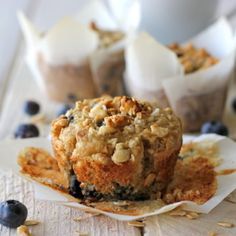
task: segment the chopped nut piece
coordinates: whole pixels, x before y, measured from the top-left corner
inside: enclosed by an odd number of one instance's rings
[[[129,160],[131,156],[130,149],[125,148],[123,144],[122,143],[118,143],[117,145],[116,143],[116,148],[114,154],[112,156],[112,161],[117,164],[119,164],[125,162]]]
[[[26,226],[32,226],[37,225],[41,222],[34,220],[26,220],[24,224]]]
[[[155,125],[151,125],[151,132],[155,134],[156,135],[161,138],[161,137],[165,137],[168,133],[168,131],[169,133],[168,128],[166,128],[160,127],[154,124]]]
[[[99,135],[103,135],[113,133],[116,131],[115,128],[108,126],[101,126],[99,129],[98,135],[99,133]]]
[[[22,225],[18,227],[17,230],[17,235],[20,236],[32,236],[32,235],[29,231],[28,227],[24,225]]]
[[[96,105],[90,110],[89,117],[91,117],[96,119],[100,119],[104,118],[107,114],[107,112],[104,107],[104,106],[101,105],[101,104],[97,104],[99,105]]]
[[[229,222],[222,222],[224,221],[216,223],[220,226],[227,228],[231,228],[234,227],[234,224]]]
[[[139,227],[144,227],[145,225],[145,223],[138,221],[132,221],[128,222],[129,227],[130,226]]]
[[[151,114],[151,116],[156,116],[160,113],[160,109],[158,108],[156,108]]]

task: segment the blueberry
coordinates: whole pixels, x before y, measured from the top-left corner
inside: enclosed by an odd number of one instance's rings
[[[111,87],[107,84],[102,84],[101,88],[102,86],[102,92],[108,92],[110,88]]]
[[[68,116],[68,119],[69,123],[73,122],[74,120],[74,116],[72,114]]]
[[[37,127],[33,124],[20,124],[17,128],[14,134],[14,137],[17,138],[23,138],[38,137],[39,135],[39,131]]]
[[[64,115],[67,111],[73,107],[72,105],[68,104],[64,104],[60,109],[58,113],[57,112],[57,116]]]
[[[210,121],[212,122],[207,122],[202,125],[201,129],[201,133],[215,133],[221,135],[227,136],[228,134],[228,128],[222,123],[218,121]]]
[[[76,102],[78,100],[77,96],[73,94],[69,94],[68,97],[68,99],[72,102]]]
[[[37,102],[33,101],[29,101],[31,100],[27,101],[24,103],[24,112],[29,115],[37,115],[35,114],[39,113],[40,109],[40,106]]]
[[[83,198],[82,191],[80,185],[80,181],[79,183],[75,175],[71,175],[70,180],[70,186],[69,193],[73,196],[77,198],[81,198],[79,199]]]
[[[104,125],[105,124],[104,120],[98,120],[96,123],[97,126],[100,127]]]
[[[28,211],[25,205],[18,201],[14,200],[10,200],[0,203],[0,224],[12,228],[16,228],[24,223],[27,217]]]
[[[232,107],[235,112],[236,112],[236,97],[235,97],[232,102]]]

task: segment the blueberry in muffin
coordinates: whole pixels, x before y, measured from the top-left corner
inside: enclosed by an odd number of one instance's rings
[[[113,98],[108,96],[95,99],[89,99],[77,102],[74,108],[70,110],[65,114],[53,121],[51,130],[53,150],[60,170],[66,180],[64,186],[68,192],[76,197],[93,200],[134,200],[157,199],[165,189],[173,175],[175,165],[182,142],[182,127],[179,118],[175,116],[170,108],[162,109],[151,103],[139,101],[133,98],[122,96]]]

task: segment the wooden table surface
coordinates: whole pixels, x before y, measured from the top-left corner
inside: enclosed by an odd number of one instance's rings
[[[72,0],[68,1],[56,0],[47,1],[43,0],[32,1],[28,0],[3,0],[0,4],[0,17],[1,15],[0,30],[1,39],[0,48],[0,134],[0,139],[11,138],[14,130],[19,123],[28,122],[29,118],[24,115],[22,111],[22,105],[25,100],[30,99],[38,100],[41,105],[42,111],[46,118],[50,120],[56,117],[56,113],[60,105],[49,101],[39,90],[30,72],[26,66],[24,60],[24,46],[17,21],[16,16],[16,10],[21,9],[29,16],[32,21],[42,29],[46,29],[52,25],[60,18],[65,15],[74,14],[79,7],[86,3],[86,0]],[[104,236],[113,235],[121,236],[125,235],[129,236],[140,235],[161,235],[165,236],[178,235],[183,235],[181,225],[177,220],[173,223],[173,220],[167,219],[175,225],[169,232],[165,227],[169,224],[161,223],[167,220],[166,216],[157,217],[153,217],[147,220],[145,229],[141,230],[127,225],[127,222],[119,222],[104,216],[93,217],[80,222],[74,222],[72,219],[85,213],[49,202],[41,201],[34,199],[34,192],[32,186],[27,182],[21,178],[14,176],[12,173],[0,174],[0,200],[12,198],[20,200],[27,204],[29,211],[29,218],[38,220],[42,223],[31,228],[34,236],[42,236],[79,235],[78,232]],[[230,21],[236,30],[236,14],[234,10],[236,6],[236,1],[226,0],[221,0],[219,6],[218,15],[229,12]],[[214,211],[214,216],[219,215],[222,208],[227,209],[225,212],[229,215],[234,214],[229,211],[234,208],[228,203],[225,202]],[[15,235],[15,231],[0,226],[0,236],[10,236]],[[214,226],[213,220],[204,231],[196,231],[196,234],[187,234],[190,235],[206,235]],[[42,136],[48,135],[49,126],[42,123],[38,123]],[[230,109],[228,109],[229,116],[226,117],[226,122],[233,124],[236,119],[233,115]],[[224,235],[236,235],[236,229],[224,231],[216,229]],[[195,228],[191,221],[186,221],[185,225]],[[236,126],[232,125],[232,130],[236,133]],[[201,222],[198,222],[198,228],[201,228]],[[228,99],[228,106],[229,108],[230,99]],[[234,94],[233,90],[230,94]]]

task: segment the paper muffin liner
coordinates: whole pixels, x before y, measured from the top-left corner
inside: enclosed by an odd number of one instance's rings
[[[214,56],[219,58],[219,62],[216,64],[206,69],[202,70],[183,76],[168,78],[162,82],[164,89],[171,106],[178,116],[182,119],[185,132],[198,131],[204,122],[212,120],[221,120],[223,115],[226,99],[228,84],[234,70],[235,48],[236,43],[233,39],[233,34],[231,29],[226,20],[221,19],[199,35],[192,39],[191,42],[197,47],[204,48]],[[224,36],[219,38],[219,34]]]
[[[59,65],[50,65],[44,60],[43,56],[39,54],[37,62],[38,68],[42,77],[42,79],[46,85],[45,90],[49,98],[56,101],[65,102],[71,102],[71,97],[78,99],[89,98],[95,97],[97,93],[94,85],[89,60],[80,63],[80,65],[69,64]]]
[[[145,32],[141,32],[128,44],[125,50],[126,71],[125,72],[125,82],[128,91],[132,96],[136,96],[143,99],[148,99],[149,93],[155,94],[158,91],[163,89],[162,81],[169,77],[175,76],[183,74],[183,69],[174,52],[159,43],[153,38]],[[155,98],[155,96],[153,95],[150,97]]]
[[[101,49],[93,54],[90,59],[91,67],[93,75],[94,82],[98,93],[98,95],[108,94],[112,96],[124,95],[123,75],[124,73],[125,68],[124,55],[124,51],[125,50],[121,49],[114,51],[107,49]]]
[[[95,51],[90,57],[90,63],[94,81],[95,86],[97,91],[99,95],[108,94],[114,96],[124,95],[126,92],[124,81],[125,62],[124,55],[124,49],[133,36],[135,32],[130,32],[127,34],[123,32],[123,38],[111,44],[107,47],[101,48]]]
[[[223,115],[226,99],[228,84],[233,71],[234,63],[234,55],[231,55],[227,58],[226,58],[217,64],[204,71],[200,71],[193,74],[188,75],[183,78],[172,78],[167,80],[163,82],[164,89],[169,101],[171,106],[175,112],[182,120],[185,131],[198,131],[203,123],[207,121],[214,120],[221,120]]]
[[[186,75],[180,70],[173,70],[176,64],[178,59],[172,61],[170,66],[170,51],[164,49],[160,47],[155,50],[149,52],[149,58],[159,63],[147,63],[145,60],[145,54],[148,50],[145,45],[145,40],[139,37],[140,43],[133,42],[131,47],[129,45],[126,51],[133,49],[134,56],[130,53],[126,53],[126,66],[125,83],[131,96],[158,102],[160,106],[164,107],[170,105],[178,116],[182,119],[185,132],[198,131],[203,123],[210,120],[221,120],[223,114],[227,91],[228,83],[234,70],[235,50],[236,43],[234,39],[232,30],[227,20],[221,18],[217,22],[189,41],[194,47],[206,49],[211,55],[219,59],[218,63],[205,69],[200,70]],[[164,55],[161,62],[158,62],[158,53]]]
[[[153,102],[157,103],[158,106],[162,108],[169,107],[170,105],[167,97],[163,88],[159,88],[161,89],[155,91],[148,89],[141,88],[136,84],[129,79],[127,79],[127,75],[128,76],[125,72],[124,76],[124,80],[126,91],[128,91],[129,94],[139,99],[147,100]]]
[[[112,213],[104,210],[100,210],[91,206],[87,206],[80,203],[74,199],[67,196],[62,193],[44,185],[42,185],[36,182],[33,182],[35,190],[35,197],[38,199],[57,202],[60,204],[76,208],[80,210],[104,214],[114,219],[127,221],[128,220],[134,220],[171,211],[182,204],[183,209],[203,213],[208,213],[228,196],[232,192],[236,189],[236,172],[232,172],[231,174],[225,175],[217,175],[217,189],[215,194],[207,201],[203,204],[200,205],[190,201],[183,201],[165,205],[159,201],[141,201],[136,205],[136,209],[140,210],[139,214],[125,213]],[[235,157],[236,147],[236,143],[228,138],[212,134],[207,135],[202,135],[198,137],[192,137],[188,136],[184,137],[184,142],[187,143],[192,141],[197,143],[203,148],[215,143],[219,149],[219,157],[221,160],[220,165],[215,168],[215,171],[219,172],[228,169],[236,169],[236,162]],[[49,140],[45,138],[32,138],[34,139],[14,140],[8,140],[0,142],[0,152],[1,156],[7,156],[10,158],[2,158],[0,161],[0,170],[5,171],[11,170],[15,173],[19,173],[19,168],[17,164],[17,157],[20,151],[27,146],[31,146],[43,148],[47,150],[51,149]],[[105,205],[108,209],[111,204],[115,204],[110,202],[102,203],[103,209]]]
[[[90,98],[96,96],[89,61],[89,56],[93,51],[97,49],[99,41],[98,35],[86,26],[82,25],[74,19],[69,17],[64,18],[61,20],[53,27],[45,33],[41,34],[21,12],[19,18],[21,25],[27,44],[27,54],[26,59],[28,65],[40,86],[50,99],[62,102],[68,102],[68,97],[74,96],[79,99],[84,98]]]
[[[123,34],[123,37],[119,40],[112,43],[107,46],[95,51],[90,57],[90,62],[94,81],[97,91],[99,95],[106,94],[113,95],[111,96],[123,95],[125,94],[125,90],[123,82],[123,74],[125,69],[124,54],[124,49],[129,41],[133,36],[135,32],[138,27],[139,21],[139,17],[130,17],[128,21],[121,21],[122,17],[127,19],[127,16],[132,15],[138,16],[140,14],[139,3],[135,1],[127,2],[127,6],[122,5],[124,4],[119,4],[108,2],[109,10],[101,1],[95,0],[90,0],[86,6],[80,10],[77,16],[77,19],[85,24],[89,25],[93,22],[95,22],[99,29],[104,29],[114,33],[114,34],[118,33]],[[115,11],[114,6],[116,6],[116,10],[123,14],[119,15],[117,11]]]

